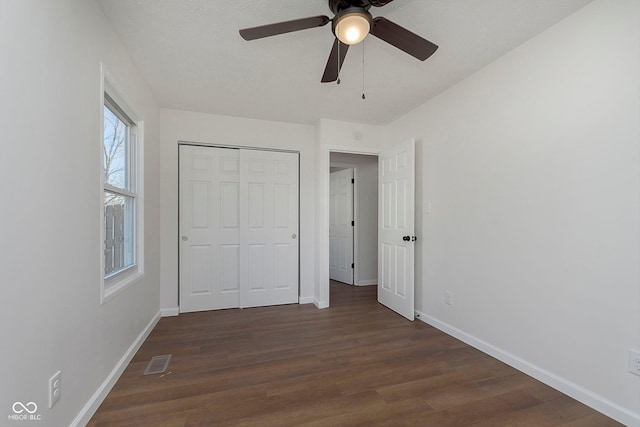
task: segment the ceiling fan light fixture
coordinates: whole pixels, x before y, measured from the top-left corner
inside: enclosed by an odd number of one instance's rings
[[[371,16],[364,8],[349,8],[334,19],[334,32],[336,37],[343,43],[349,45],[354,45],[360,43],[369,33],[372,21]]]
[[[339,83],[340,70],[350,46],[360,43],[370,34],[379,39],[421,61],[425,60],[435,53],[438,46],[403,27],[381,16],[373,18],[369,11],[370,7],[383,7],[394,0],[328,0],[330,10],[334,14],[333,19],[325,15],[321,15],[241,29],[239,31],[241,37],[245,40],[254,40],[324,26],[331,22],[332,32],[335,37],[333,41],[331,51],[320,82],[326,83],[336,81]],[[363,51],[363,66],[364,64],[364,49]]]

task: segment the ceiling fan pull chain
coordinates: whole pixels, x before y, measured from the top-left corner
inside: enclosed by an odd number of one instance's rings
[[[365,54],[364,39],[362,42],[362,99],[364,100],[366,99],[365,94]]]
[[[336,38],[337,48],[337,54],[338,52],[337,59],[337,85],[339,85],[341,84],[340,77],[340,44],[341,44],[340,40]]]

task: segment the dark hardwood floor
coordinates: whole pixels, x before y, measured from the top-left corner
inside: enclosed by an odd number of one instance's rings
[[[312,305],[294,305],[195,313],[161,319],[90,422],[89,426],[455,426],[551,426],[580,427],[621,425],[584,405],[420,321],[409,322],[376,302],[376,286],[356,287],[331,282],[331,309],[318,310]],[[148,376],[142,375],[152,355],[174,354],[166,373]]]

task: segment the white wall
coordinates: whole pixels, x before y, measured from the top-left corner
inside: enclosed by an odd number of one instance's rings
[[[155,101],[132,61],[109,26],[97,3],[85,0],[34,1],[30,0],[2,0],[0,4],[0,124],[4,150],[0,158],[0,182],[3,206],[0,216],[0,234],[3,240],[0,259],[1,290],[0,339],[2,350],[0,369],[0,416],[5,426],[14,401],[35,402],[42,419],[32,425],[62,426],[70,424],[104,382],[121,358],[159,312],[159,188],[158,111]],[[144,179],[145,197],[145,276],[134,285],[104,304],[100,305],[101,222],[100,217],[102,190],[100,186],[101,156],[101,61],[145,123]],[[62,398],[52,409],[48,409],[48,379],[58,370],[62,370]]]
[[[312,173],[314,166],[314,126],[283,123],[164,109],[160,112],[161,126],[161,189],[162,193],[161,212],[162,221],[161,234],[162,247],[161,264],[161,305],[166,314],[177,314],[178,302],[178,140],[216,145],[282,149],[300,152],[300,287],[301,303],[313,303],[315,260],[315,236],[314,232],[315,216],[314,204],[315,196],[315,177]]]
[[[428,321],[513,361],[582,400],[628,424],[640,425],[640,378],[627,372],[627,349],[640,349],[640,190],[640,3],[636,0],[598,0],[389,126],[397,140],[412,136],[422,140],[422,197],[432,202],[432,214],[420,214],[425,238],[421,240],[423,277],[418,283],[417,309],[426,315]],[[445,290],[453,292],[453,306],[444,305]]]
[[[378,264],[377,260],[378,216],[378,156],[333,152],[329,155],[331,163],[351,164],[355,166],[356,180],[355,186],[356,190],[355,200],[357,207],[355,214],[355,221],[357,233],[354,243],[355,285],[364,285],[377,284],[377,270]]]

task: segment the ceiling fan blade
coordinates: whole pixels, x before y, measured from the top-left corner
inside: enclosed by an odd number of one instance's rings
[[[339,71],[341,69],[349,47],[350,46],[341,42],[336,38],[333,45],[329,58],[327,62],[321,82],[323,83],[336,81],[338,77]]]
[[[243,39],[248,41],[272,36],[297,31],[317,27],[321,27],[332,21],[329,17],[323,15],[317,16],[276,23],[238,30]]]
[[[430,57],[438,48],[438,46],[408,30],[383,17],[377,17],[373,19],[373,24],[370,33],[375,36],[416,58],[423,61]]]

